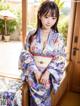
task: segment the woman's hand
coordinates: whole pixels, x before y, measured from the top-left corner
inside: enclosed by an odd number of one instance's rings
[[[35,71],[34,75],[35,73],[35,77],[37,81],[38,83],[41,77],[41,72],[39,71]]]
[[[46,85],[45,86],[49,85],[49,74],[51,74],[47,71],[46,70],[44,74],[43,72],[43,75],[41,77],[39,82],[42,84]]]

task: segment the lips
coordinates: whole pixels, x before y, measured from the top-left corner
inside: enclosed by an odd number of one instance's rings
[[[50,24],[46,24],[46,26],[52,26]]]

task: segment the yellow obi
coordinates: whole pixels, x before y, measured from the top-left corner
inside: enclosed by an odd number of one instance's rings
[[[52,57],[42,56],[38,55],[34,55],[34,59],[36,64],[38,67],[42,67],[46,68],[52,59]]]

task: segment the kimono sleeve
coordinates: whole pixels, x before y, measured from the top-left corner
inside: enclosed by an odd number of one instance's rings
[[[19,69],[21,69],[24,73],[28,70],[26,69],[29,69],[34,72],[38,70],[38,69],[35,63],[33,56],[30,52],[29,49],[30,45],[29,42],[29,38],[32,32],[29,32],[26,42],[24,49],[22,49],[22,50],[19,57]]]
[[[55,43],[55,49],[56,47],[55,52],[55,56],[51,61],[48,66],[47,69],[50,73],[53,79],[54,84],[53,84],[56,90],[57,88],[60,84],[60,82],[62,78],[63,73],[66,67],[66,62],[67,64],[66,58],[66,54],[64,41],[62,37],[62,35],[58,37],[58,41],[59,42]]]

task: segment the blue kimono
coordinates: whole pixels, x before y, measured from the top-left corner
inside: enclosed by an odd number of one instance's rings
[[[44,47],[44,49],[41,43],[41,37],[43,36],[42,33],[41,29],[39,29],[36,35],[32,37],[32,41],[33,42],[29,43],[29,38],[31,34],[32,36],[31,32],[28,34],[27,39],[25,46],[25,49],[23,49],[20,55],[20,58],[19,65],[22,71],[22,77],[23,81],[25,78],[27,82],[28,82],[30,90],[30,106],[51,106],[51,100],[50,93],[52,89],[53,89],[53,90],[55,94],[58,89],[60,85],[60,81],[61,81],[64,70],[65,70],[66,61],[65,44],[64,46],[63,36],[58,33],[55,31],[51,30],[51,31],[48,36],[48,38]],[[47,57],[51,57],[51,61],[49,63],[46,68],[47,70],[48,72],[49,70],[50,76],[49,83],[46,85],[41,84],[37,82],[35,78],[34,71],[38,70],[42,73],[43,71],[44,73],[45,67],[40,67],[37,65],[36,64],[34,57],[35,56],[37,55],[38,56],[43,56],[44,58]]]

